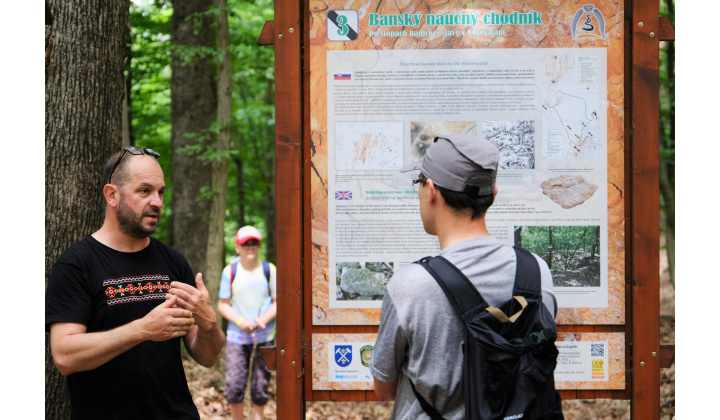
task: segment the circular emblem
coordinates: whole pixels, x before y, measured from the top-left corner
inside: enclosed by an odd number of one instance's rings
[[[374,347],[371,345],[365,345],[367,346],[363,346],[360,350],[361,362],[363,366],[368,367],[372,357],[372,352]]]

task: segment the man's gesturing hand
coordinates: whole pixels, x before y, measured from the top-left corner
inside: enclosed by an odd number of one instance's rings
[[[209,294],[204,284],[201,273],[198,273],[195,280],[197,288],[191,286],[185,283],[175,281],[171,283],[171,288],[168,293],[177,297],[177,306],[184,309],[191,311],[198,327],[202,329],[207,329],[212,328],[217,321],[216,315],[213,309],[209,298]]]
[[[177,297],[171,295],[166,301],[156,307],[143,318],[140,320],[143,332],[148,335],[148,340],[157,341],[163,341],[177,337],[185,336],[194,323],[191,312],[185,309],[173,307],[177,302]]]

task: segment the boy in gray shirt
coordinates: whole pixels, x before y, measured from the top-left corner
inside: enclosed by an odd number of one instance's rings
[[[417,264],[410,264],[397,272],[388,284],[382,307],[380,327],[370,367],[376,394],[383,399],[395,399],[392,419],[409,419],[428,418],[413,393],[409,380],[413,382],[418,392],[447,419],[461,419],[465,418],[462,382],[462,345],[464,326],[437,283],[425,269]],[[425,231],[438,237],[442,255],[464,273],[477,288],[489,305],[498,306],[511,298],[515,275],[516,257],[512,248],[489,235],[485,221],[485,214],[498,191],[495,183],[499,154],[496,147],[483,138],[461,134],[437,136],[422,162],[403,167],[402,172],[420,169],[419,178],[413,182],[421,184],[418,193],[421,217]],[[550,271],[543,259],[535,255],[541,270],[543,302],[552,315],[557,312]]]

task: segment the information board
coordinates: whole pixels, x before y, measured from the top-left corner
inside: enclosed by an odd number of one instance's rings
[[[405,164],[420,161],[435,135],[449,132],[482,135],[500,148],[499,193],[486,218],[490,233],[509,244],[518,244],[543,257],[551,265],[559,307],[558,324],[624,324],[624,249],[623,5],[604,1],[591,5],[541,2],[504,2],[496,9],[473,9],[473,3],[452,1],[428,10],[422,2],[407,2],[400,11],[394,3],[328,1],[324,3],[311,2],[310,65],[312,165],[313,321],[315,325],[377,325],[384,286],[395,270],[422,257],[439,252],[437,239],[423,232],[416,193],[410,186],[411,175],[397,171]]]
[[[454,0],[435,2],[328,1],[310,2],[309,63],[311,158],[312,322],[316,326],[378,325],[385,286],[396,270],[420,258],[440,252],[437,238],[423,232],[417,196],[411,185],[412,174],[398,172],[403,165],[421,160],[436,134],[467,133],[485,137],[499,148],[498,195],[486,218],[490,234],[509,244],[519,245],[543,257],[551,268],[559,308],[557,318],[558,325],[621,325],[625,323],[624,80],[623,2],[553,3],[538,1],[471,2]],[[586,389],[622,389],[624,385],[624,333],[605,333],[592,339],[621,360],[603,359],[604,375],[598,377],[601,363],[589,357],[590,348],[571,349],[564,367],[562,381]],[[331,380],[329,353],[313,361],[313,389],[366,389],[366,385]],[[313,334],[313,352],[316,345],[351,349],[368,339],[344,343]]]

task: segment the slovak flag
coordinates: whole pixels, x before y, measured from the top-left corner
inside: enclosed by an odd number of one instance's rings
[[[336,73],[338,74],[334,74],[334,80],[351,80],[351,74],[350,74]]]
[[[335,199],[338,200],[351,200],[352,198],[352,192],[350,191],[336,191],[335,194]]]

